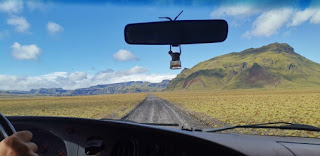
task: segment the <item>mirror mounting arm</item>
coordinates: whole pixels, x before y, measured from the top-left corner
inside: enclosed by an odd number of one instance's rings
[[[181,51],[181,45],[177,45],[179,46],[179,52],[173,52],[172,50],[172,46],[174,45],[170,45],[169,55],[171,56],[170,67],[170,69],[181,69],[181,63],[180,59]]]
[[[168,19],[170,21],[174,21],[169,17],[159,17],[159,19]]]
[[[179,47],[179,53],[181,54],[182,53],[181,49],[181,45],[170,45],[170,51],[172,51],[172,47]]]
[[[176,21],[179,16],[183,13],[183,10],[175,17],[174,21]]]
[[[179,46],[179,52],[173,52],[172,49],[172,45],[170,45],[169,55],[171,55],[172,59],[172,61],[180,61],[180,56],[182,52],[181,49],[181,45],[177,45]]]
[[[183,9],[174,19],[175,20],[173,20],[169,17],[158,17],[161,19],[168,19],[169,21],[176,21],[179,16],[183,13]]]

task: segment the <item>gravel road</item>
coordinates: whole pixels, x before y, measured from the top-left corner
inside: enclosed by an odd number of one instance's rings
[[[162,123],[169,124],[167,123],[174,124],[172,123],[178,124],[187,128],[207,128],[207,126],[195,118],[183,112],[174,106],[170,103],[164,100],[153,95],[149,94],[146,98],[144,102],[139,105],[132,111],[126,116],[123,119],[137,122],[142,123]]]

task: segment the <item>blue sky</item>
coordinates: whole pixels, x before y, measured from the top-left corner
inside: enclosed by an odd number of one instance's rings
[[[295,5],[284,5],[264,7],[259,5],[243,3],[239,4],[227,3],[219,3],[207,5],[156,5],[132,5],[108,3],[83,3],[79,4],[27,1],[0,1],[0,90],[28,90],[32,88],[40,88],[61,87],[67,89],[86,87],[93,85],[136,80],[158,82],[164,79],[172,79],[181,70],[169,70],[170,57],[168,53],[169,46],[153,46],[129,45],[125,43],[123,32],[125,24],[139,22],[159,21],[158,17],[163,16],[175,17],[180,11],[185,10],[179,18],[180,20],[195,19],[226,19],[229,24],[229,34],[227,40],[222,43],[191,45],[182,46],[183,53],[181,57],[183,68],[190,68],[200,62],[230,52],[238,52],[251,47],[258,47],[275,42],[288,43],[294,48],[296,52],[315,62],[320,63],[319,49],[320,19],[320,9],[315,6],[311,0]]]

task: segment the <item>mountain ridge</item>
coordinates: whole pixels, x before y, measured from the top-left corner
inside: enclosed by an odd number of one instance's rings
[[[236,89],[259,88],[292,88],[307,87],[320,86],[320,64],[311,61],[297,53],[294,50],[288,43],[276,43],[278,42],[257,48],[252,48],[246,49],[240,52],[235,52],[215,57],[199,63],[193,67],[189,69],[186,68],[171,81],[166,90],[192,90],[215,89]]]
[[[88,95],[100,95],[109,94],[130,93],[151,92],[158,92],[162,91],[166,88],[170,81],[171,80],[163,80],[162,82],[158,83],[154,83],[142,81],[134,81],[124,82],[109,84],[103,84],[92,86],[85,88],[80,88],[72,90],[66,90],[62,88],[46,88],[32,89],[29,91],[16,91],[18,90],[10,91],[0,91],[0,95],[39,95],[60,96],[67,96]]]

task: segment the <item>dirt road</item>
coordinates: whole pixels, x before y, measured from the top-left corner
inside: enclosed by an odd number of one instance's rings
[[[126,116],[122,119],[127,120],[129,120],[141,123],[175,123],[188,128],[205,128],[208,126],[206,126],[201,122],[195,118],[183,112],[177,108],[173,106],[174,105],[162,99],[152,95],[148,95],[145,101],[139,105],[131,112]]]

